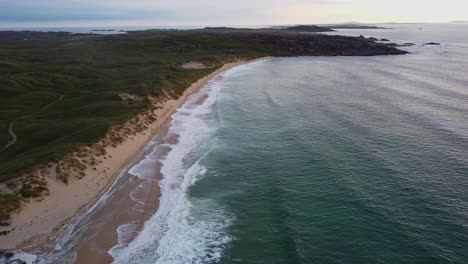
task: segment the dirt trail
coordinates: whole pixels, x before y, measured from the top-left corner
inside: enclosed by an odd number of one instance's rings
[[[0,149],[0,153],[2,152],[9,147],[13,145],[17,141],[17,137],[13,130],[13,125],[14,127],[15,122],[24,117],[24,116],[21,117],[16,119],[11,122],[9,126],[9,130],[8,130],[11,137],[11,140],[4,146]]]
[[[28,116],[30,115],[24,115],[14,120],[9,124],[9,128],[8,130],[11,137],[11,140],[5,145],[0,149],[0,153],[1,153],[8,148],[15,144],[17,140],[17,136],[14,132],[13,128],[15,123],[19,120]],[[57,103],[61,101],[64,97],[66,95],[61,95],[57,100],[41,108],[38,112],[39,113],[40,112],[47,107]]]

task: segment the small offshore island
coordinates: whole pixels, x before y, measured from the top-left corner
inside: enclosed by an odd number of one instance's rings
[[[221,71],[251,60],[273,56],[353,56],[402,55],[407,53],[391,45],[377,42],[373,38],[326,35],[316,32],[328,32],[332,29],[315,26],[296,26],[282,29],[260,29],[208,28],[197,30],[144,30],[112,35],[74,34],[64,32],[0,31],[0,93],[0,128],[3,132],[0,137],[0,249],[31,248],[54,237],[46,234],[59,232],[71,217],[102,194],[116,176],[141,150],[189,94],[193,93],[209,79]],[[48,200],[67,204],[67,211],[51,210],[57,207]]]

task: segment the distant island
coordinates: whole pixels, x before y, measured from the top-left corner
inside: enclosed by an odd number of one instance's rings
[[[302,25],[288,26],[274,27],[254,29],[250,28],[245,28],[223,27],[206,27],[202,30],[213,31],[272,31],[284,31],[310,33],[316,33],[331,32],[336,31],[333,29],[389,29],[384,27],[373,26],[358,24],[338,24],[334,25]]]
[[[323,32],[332,32],[333,30],[329,28],[313,25],[299,25],[295,26],[277,27],[263,28],[255,29],[249,28],[245,28],[223,27],[206,27],[202,30],[213,31],[248,31],[252,32],[253,31],[257,32],[272,31],[281,31],[302,32],[312,32],[316,33]]]
[[[330,32],[334,31],[334,30],[330,28],[313,25],[296,25],[298,26],[293,26],[284,28],[283,30],[289,31],[306,32]]]
[[[354,24],[340,24],[326,25],[322,25],[321,27],[333,29],[389,29],[385,27],[373,26],[360,24],[356,24],[352,23]]]
[[[243,28],[227,27],[206,27],[202,29],[208,31],[252,31],[256,29],[247,28]]]
[[[114,29],[94,29],[90,31],[97,32],[113,32],[116,30]]]

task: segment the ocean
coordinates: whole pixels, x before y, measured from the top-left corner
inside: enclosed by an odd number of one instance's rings
[[[161,171],[159,207],[137,231],[133,222],[124,223],[118,228],[119,242],[108,251],[116,263],[161,263],[165,264],[200,263],[288,263],[468,263],[468,24],[392,24],[388,30],[342,30],[330,34],[361,35],[385,38],[398,43],[411,42],[417,45],[405,48],[411,55],[367,57],[315,57],[273,58],[236,67],[215,78],[175,113],[167,133],[157,136],[147,148],[142,158],[128,168],[128,177],[136,177],[145,183],[155,181],[153,168],[161,163]],[[62,263],[66,257],[58,254],[71,239],[84,239],[77,236],[63,236],[55,253],[38,257],[41,263]],[[441,42],[435,46],[422,45],[428,42]],[[136,193],[132,192],[133,200],[138,201]],[[77,245],[72,243],[70,251]]]
[[[466,25],[404,25],[397,29],[384,31],[373,30],[362,34],[388,38],[396,42],[413,42],[417,45],[409,48],[413,55],[373,57],[319,57],[277,58],[237,67],[213,82],[175,114],[171,129],[180,139],[164,161],[161,204],[162,209],[148,221],[138,237],[114,255],[117,263],[468,263],[468,120],[468,34]],[[201,104],[195,103],[204,93],[210,98]],[[441,42],[441,46],[421,45],[431,41]],[[356,35],[356,31],[348,30],[339,33]]]

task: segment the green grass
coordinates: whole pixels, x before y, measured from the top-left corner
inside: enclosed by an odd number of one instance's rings
[[[124,122],[150,107],[148,100],[125,105],[117,94],[124,92],[141,95],[161,96],[165,93],[177,98],[193,82],[216,69],[196,70],[184,70],[178,66],[183,63],[194,60],[212,64],[218,67],[224,62],[236,57],[248,59],[277,54],[261,44],[223,35],[192,32],[179,32],[147,31],[128,34],[107,36],[95,35],[46,34],[40,37],[0,40],[0,147],[9,141],[8,126],[12,120],[24,116],[15,123],[14,130],[18,138],[16,144],[0,153],[0,181],[6,181],[32,169],[37,164],[60,159],[78,146],[94,142],[103,137],[112,125]]]

